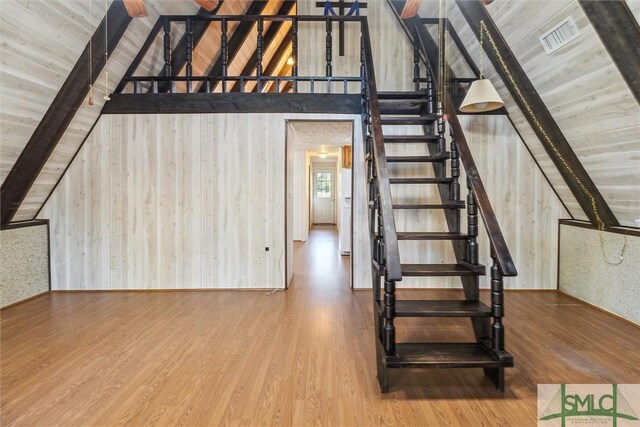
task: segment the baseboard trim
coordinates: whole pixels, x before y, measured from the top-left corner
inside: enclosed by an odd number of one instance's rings
[[[265,292],[272,291],[275,289],[284,291],[284,288],[188,288],[184,289],[174,288],[167,288],[165,289],[94,289],[62,290],[51,290],[52,293],[140,293],[163,292]]]
[[[556,291],[561,294],[577,301],[581,303],[597,310],[605,314],[609,315],[618,319],[640,330],[640,325],[630,320],[623,317],[612,312],[595,305],[580,298],[570,294],[565,291],[561,290]]]
[[[4,311],[4,310],[21,304],[27,302],[45,295],[50,293],[53,291],[48,290],[46,291],[38,294],[24,299],[2,307],[1,306],[0,311]]]

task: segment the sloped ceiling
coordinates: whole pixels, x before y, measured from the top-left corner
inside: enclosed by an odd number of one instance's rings
[[[640,218],[640,107],[594,29],[576,0],[497,0],[487,6],[487,10],[587,172],[622,226],[637,226],[633,220]],[[505,102],[514,124],[534,157],[573,217],[584,220],[586,216],[498,75],[485,57],[485,75],[493,81]],[[550,55],[546,54],[537,38],[568,16],[572,16],[581,33],[580,37]],[[448,0],[446,13],[473,59],[479,58],[479,44],[454,0]],[[421,17],[438,17],[438,1],[425,1],[420,10]],[[469,76],[461,60],[453,58],[462,75]]]
[[[76,63],[105,13],[105,1],[99,0],[1,0],[0,5],[0,81],[1,85],[0,122],[2,137],[0,152],[0,177],[3,182]],[[192,0],[146,0],[147,17],[136,18],[131,22],[94,86],[94,105],[82,104],[14,216],[13,221],[30,220],[35,217],[58,182],[98,118],[104,102],[103,97],[107,91],[113,91],[139,51],[160,15],[192,15],[198,13],[199,5]],[[194,74],[203,74],[219,55],[219,24],[212,23],[194,51]],[[136,71],[136,75],[156,75],[162,70],[162,37],[158,37],[149,52]],[[222,3],[218,14],[231,15],[243,15],[254,2],[250,0],[228,0]],[[255,37],[249,37],[230,67],[241,68],[255,50]],[[264,54],[265,61],[270,61],[289,28],[283,25],[273,44]],[[263,14],[276,14],[284,0],[268,0],[263,9]],[[184,30],[176,27],[172,31],[172,47],[176,46]],[[233,33],[236,24],[229,23],[229,38]],[[265,24],[266,32],[270,24]]]

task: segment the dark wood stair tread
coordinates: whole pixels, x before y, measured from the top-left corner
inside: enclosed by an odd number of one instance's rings
[[[397,232],[397,239],[400,240],[462,240],[467,239],[468,235],[462,233],[456,232]]]
[[[396,316],[401,317],[491,317],[491,308],[480,301],[436,300],[398,300],[396,303]]]
[[[401,270],[402,276],[414,277],[435,276],[468,276],[485,275],[485,265],[471,265],[459,263],[460,264],[401,264]]]
[[[486,368],[509,367],[513,366],[513,359],[507,352],[496,352],[481,343],[398,343],[396,347],[396,354],[384,356],[387,368]]]
[[[433,162],[442,161],[446,160],[450,158],[450,152],[446,152],[431,156],[387,156],[387,162],[394,163],[418,163]]]
[[[389,136],[384,136],[384,143],[417,143],[434,142],[438,142],[439,137],[435,135],[416,135],[398,136],[393,135]]]
[[[444,204],[394,204],[393,207],[395,209],[410,209],[414,210],[435,209],[464,209],[464,202],[449,202]]]
[[[379,100],[390,99],[396,99],[394,100],[403,99],[419,99],[423,98],[426,99],[426,92],[424,91],[380,91],[377,93]]]
[[[437,178],[430,177],[426,178],[390,178],[389,180],[390,184],[447,184],[452,182],[453,178]]]
[[[429,115],[427,116],[403,117],[385,117],[381,118],[381,125],[421,125],[430,124],[437,120],[437,115]]]

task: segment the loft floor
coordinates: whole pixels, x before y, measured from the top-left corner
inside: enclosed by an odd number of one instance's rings
[[[390,394],[380,394],[376,376],[371,292],[348,290],[348,262],[338,254],[336,230],[320,226],[312,231],[307,244],[296,244],[295,278],[289,290],[268,296],[263,292],[204,291],[198,292],[53,293],[1,311],[1,385],[3,426],[20,425],[269,425],[536,425],[536,385],[542,383],[640,383],[640,364],[636,363],[640,329],[555,292],[507,291],[507,345],[517,364],[506,371],[507,389],[503,395],[496,391],[479,369],[441,370],[396,370],[391,373]],[[397,319],[405,324],[397,341],[473,339],[466,319]],[[400,291],[401,298],[447,298],[457,291]]]

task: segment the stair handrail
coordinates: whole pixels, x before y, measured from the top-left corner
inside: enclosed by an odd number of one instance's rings
[[[517,270],[503,235],[494,211],[474,160],[463,130],[457,118],[456,110],[449,92],[445,92],[443,102],[446,119],[457,145],[459,156],[466,172],[469,185],[474,196],[490,241],[492,253],[503,276],[508,277],[517,276]],[[431,70],[435,85],[440,77],[439,73],[433,73],[434,69],[431,63],[430,57],[423,40],[419,35],[421,31],[416,31],[418,45],[423,54],[423,62]],[[411,33],[407,31],[407,35],[412,39]],[[422,25],[414,21],[414,25]]]
[[[402,277],[400,260],[391,193],[384,142],[376,81],[370,37],[367,17],[361,17],[361,30],[364,59],[364,83],[366,87],[365,102],[369,102],[374,159],[373,159],[376,171],[379,202],[379,210],[381,214],[383,233],[385,257],[386,281],[401,281]]]

